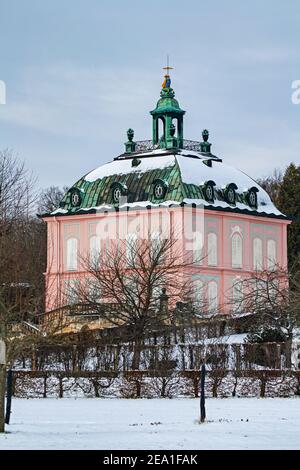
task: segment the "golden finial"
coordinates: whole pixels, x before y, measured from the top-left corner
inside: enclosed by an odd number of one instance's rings
[[[171,78],[170,80],[169,70],[171,70],[174,68],[169,66],[169,55],[167,55],[167,66],[163,67],[163,70],[166,70],[166,74],[164,76],[164,81],[162,85],[162,88],[170,88],[171,84]]]

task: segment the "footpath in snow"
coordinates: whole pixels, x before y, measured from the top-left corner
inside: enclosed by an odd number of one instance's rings
[[[14,399],[13,404],[13,412],[10,425],[6,434],[0,436],[0,449],[94,449],[115,450],[156,449],[160,450],[177,449],[300,449],[300,398],[253,398],[207,399],[207,423],[199,425],[197,421],[199,414],[199,399],[138,399],[134,400],[118,399],[69,399]]]

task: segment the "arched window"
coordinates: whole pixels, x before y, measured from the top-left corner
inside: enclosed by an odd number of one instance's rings
[[[254,238],[253,243],[253,268],[256,270],[261,270],[263,267],[263,261],[262,244],[262,240],[259,238]]]
[[[92,263],[94,262],[98,262],[97,263],[100,261],[101,245],[101,241],[99,236],[95,235],[94,235],[90,237],[90,259]]]
[[[151,248],[151,252],[153,257],[157,257],[159,258],[158,261],[160,264],[162,261],[163,256],[164,258],[165,253],[162,253],[162,244],[161,233],[158,231],[153,231],[155,232],[151,232],[150,236]]]
[[[210,281],[208,284],[208,307],[210,312],[213,313],[217,313],[218,307],[218,286],[217,282],[213,281]]]
[[[281,293],[279,279],[272,279],[268,285],[267,284],[268,291],[268,295],[270,299],[271,305],[273,302],[273,304],[280,299],[280,295]]]
[[[69,280],[71,279],[65,281],[65,301],[66,305],[73,305],[77,303],[78,303],[79,289],[80,284],[78,280],[74,279]]]
[[[160,302],[160,298],[162,294],[162,287],[159,285],[155,285],[153,288],[152,293],[152,297],[151,299],[153,303],[154,304],[158,306]]]
[[[267,241],[267,261],[268,269],[272,270],[273,269],[275,268],[277,260],[276,257],[276,242],[273,240],[271,239]]]
[[[93,303],[93,302],[97,303],[101,301],[101,288],[99,285],[99,284],[96,279],[92,278],[87,278],[86,282],[87,292],[88,297],[89,301]]]
[[[78,242],[77,238],[71,237],[73,238],[68,238],[67,243],[67,270],[72,271],[77,270],[78,258]]]
[[[211,266],[216,266],[217,264],[217,235],[214,233],[208,233],[208,241],[207,239],[208,247],[208,265]]]
[[[134,263],[134,259],[136,254],[137,246],[137,235],[134,233],[128,233],[126,236],[126,255],[127,263],[130,264]]]
[[[161,233],[157,231],[153,231],[155,232],[151,232],[150,239],[151,237],[151,244],[154,250],[155,249],[159,249],[161,242]]]
[[[159,117],[157,121],[158,137],[158,141],[165,138],[165,121],[164,117]]]
[[[242,268],[243,248],[243,243],[241,235],[238,233],[234,233],[231,239],[231,243],[232,267],[235,268]]]
[[[194,262],[198,263],[196,264],[201,264],[201,261],[203,257],[203,237],[202,232],[198,231],[196,232],[194,232],[193,245],[193,256]]]
[[[193,284],[194,286],[194,300],[197,307],[203,307],[204,301],[204,284],[202,280],[200,279],[196,279]]]
[[[242,311],[243,293],[243,286],[241,281],[240,278],[236,278],[233,282],[232,289],[232,295],[233,311],[238,312]]]

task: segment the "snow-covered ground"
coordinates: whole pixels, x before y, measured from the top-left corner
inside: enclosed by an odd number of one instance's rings
[[[207,423],[199,425],[197,421],[199,413],[199,399],[138,399],[134,400],[118,399],[14,399],[13,404],[13,414],[7,434],[0,436],[0,449],[148,449],[198,449],[300,449],[300,398],[267,398],[263,399],[251,398],[207,399]]]

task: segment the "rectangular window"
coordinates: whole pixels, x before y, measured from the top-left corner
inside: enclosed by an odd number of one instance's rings
[[[210,281],[208,284],[208,304],[209,312],[212,313],[217,313],[218,308],[219,304],[218,297],[218,286],[217,282],[213,281]]]
[[[253,266],[254,270],[262,270],[263,266],[263,255],[262,240],[259,238],[254,238],[253,243]]]
[[[271,239],[267,241],[267,261],[268,269],[270,270],[274,270],[276,266],[277,261],[276,256],[276,242],[273,240]]]
[[[137,251],[137,235],[134,233],[128,233],[126,237],[126,254],[127,264],[129,265],[133,265]]]
[[[236,279],[233,281],[232,290],[232,295],[233,311],[236,312],[241,312],[243,309],[243,285],[240,279]]]
[[[67,249],[67,254],[66,258],[67,264],[67,270],[69,271],[73,271],[77,270],[78,258],[78,242],[77,238],[72,237],[67,239],[67,245],[66,243]]]
[[[193,261],[198,264],[201,264],[203,256],[203,237],[202,233],[198,231],[193,233]]]
[[[79,280],[73,279],[69,280],[65,280],[65,293],[66,305],[73,305],[77,303],[78,303],[79,295]]]
[[[211,266],[216,266],[217,264],[217,235],[214,233],[209,233],[208,236],[207,244],[208,246],[207,250],[208,252],[208,265]]]

